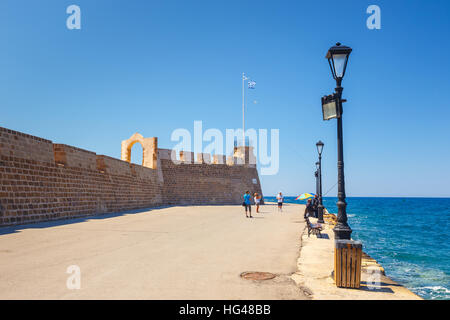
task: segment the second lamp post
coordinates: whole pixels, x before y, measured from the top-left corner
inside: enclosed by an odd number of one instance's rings
[[[344,174],[343,143],[342,117],[343,111],[342,103],[346,101],[342,97],[342,93],[343,89],[341,85],[346,69],[349,56],[352,51],[351,47],[343,46],[338,42],[335,46],[331,47],[327,52],[326,59],[328,60],[332,75],[336,82],[335,94],[322,97],[322,107],[324,120],[328,120],[333,118],[337,118],[337,147],[338,155],[337,159],[338,173],[338,197],[337,206],[338,208],[337,223],[333,230],[334,230],[336,240],[350,240],[352,231],[347,222],[345,185]]]
[[[324,209],[322,197],[322,184],[321,163],[321,157],[323,149],[324,143],[320,141],[316,143],[316,145],[319,157],[319,161],[317,162],[318,182],[318,202],[319,200],[318,207],[318,223],[324,223],[323,216],[323,209]]]

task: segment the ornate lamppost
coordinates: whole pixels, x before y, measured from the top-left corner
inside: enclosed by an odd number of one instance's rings
[[[317,164],[318,180],[318,202],[319,200],[318,207],[318,223],[324,223],[323,216],[323,210],[324,208],[322,198],[322,184],[321,163],[322,153],[324,145],[324,143],[323,142],[319,140],[316,144],[317,149],[319,157],[319,161],[315,164]]]
[[[346,69],[349,56],[352,51],[351,47],[343,46],[338,42],[335,46],[331,47],[326,54],[330,67],[333,78],[336,80],[336,84],[335,93],[322,98],[322,108],[324,120],[328,120],[333,118],[337,118],[337,132],[338,170],[338,199],[337,204],[338,210],[337,223],[334,229],[335,236],[335,240],[344,239],[350,240],[352,231],[347,223],[345,186],[344,175],[343,146],[343,139],[342,118],[343,110],[342,103],[346,101],[342,99],[342,93],[343,89],[341,85]]]
[[[316,180],[316,194],[320,193],[319,192],[319,188],[318,173],[318,167],[317,169],[318,164],[316,161],[316,171],[314,173]]]

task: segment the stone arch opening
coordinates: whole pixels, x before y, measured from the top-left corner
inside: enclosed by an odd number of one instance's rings
[[[144,163],[144,151],[142,143],[138,141],[133,142],[135,143],[130,144],[130,149],[129,154],[130,154],[128,162],[140,165],[143,165]]]
[[[131,155],[132,147],[138,142],[142,147],[142,166],[148,167],[156,170],[157,156],[157,138],[155,137],[148,138],[144,138],[140,133],[135,133],[127,140],[122,141],[121,160],[131,163]]]

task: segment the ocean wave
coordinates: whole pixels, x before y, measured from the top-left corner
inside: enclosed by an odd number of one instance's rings
[[[421,287],[411,288],[413,292],[414,292],[419,295],[426,295],[430,297],[432,298],[430,299],[450,299],[450,291],[448,288],[441,286],[425,286]]]
[[[427,286],[423,287],[420,287],[424,289],[429,289],[434,291],[438,291],[450,294],[450,290],[444,287],[440,286]],[[419,287],[418,289],[420,289]]]

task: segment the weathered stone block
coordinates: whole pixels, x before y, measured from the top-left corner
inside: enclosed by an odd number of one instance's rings
[[[93,152],[81,149],[63,144],[53,144],[55,163],[60,164],[71,167],[78,168],[82,168],[92,170],[97,170],[97,158],[95,153]]]
[[[214,155],[213,158],[213,164],[225,164],[226,162],[226,156],[222,155]]]
[[[211,164],[211,154],[205,153],[201,153],[200,156],[201,154],[202,163],[207,164]]]
[[[180,161],[184,163],[190,164],[194,162],[194,154],[192,152],[186,151],[180,151]]]

